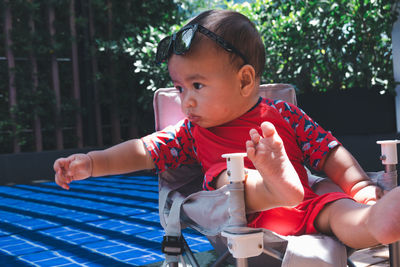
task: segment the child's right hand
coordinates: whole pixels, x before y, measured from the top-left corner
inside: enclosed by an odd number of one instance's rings
[[[66,158],[60,158],[56,160],[54,164],[55,178],[55,182],[61,187],[67,190],[69,189],[69,183],[75,180],[80,180],[85,179],[91,176],[92,172],[92,163],[91,159],[88,155],[84,154],[74,154]]]

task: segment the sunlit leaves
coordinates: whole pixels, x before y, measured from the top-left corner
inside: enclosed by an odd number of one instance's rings
[[[381,90],[392,92],[394,88],[391,48],[391,31],[395,16],[392,6],[396,0],[381,0],[369,1],[357,0],[289,1],[260,1],[256,0],[243,4],[236,4],[232,1],[226,2],[228,8],[244,13],[254,21],[261,32],[266,48],[266,70],[263,77],[265,82],[288,82],[294,84],[302,91],[320,91],[349,89],[354,87],[368,89],[379,86]]]

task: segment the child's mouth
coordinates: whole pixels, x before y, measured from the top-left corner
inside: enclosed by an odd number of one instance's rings
[[[195,115],[189,114],[187,115],[189,116],[187,116],[190,121],[194,123],[197,123],[200,119],[200,117]]]

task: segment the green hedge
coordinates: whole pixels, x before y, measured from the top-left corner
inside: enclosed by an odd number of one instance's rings
[[[295,84],[301,92],[320,92],[346,90],[354,88],[371,89],[376,89],[394,93],[394,83],[391,46],[391,34],[393,24],[397,16],[395,12],[398,1],[394,0],[339,0],[305,1],[294,0],[288,1],[262,1],[258,0],[250,4],[234,4],[229,1],[228,6],[251,17],[261,32],[265,42],[267,58],[264,78],[265,82],[283,82]]]
[[[55,100],[51,85],[50,55],[54,53],[63,61],[59,61],[61,82],[62,116],[65,148],[76,148],[76,137],[73,130],[76,122],[71,113],[78,108],[84,118],[85,146],[97,146],[94,129],[93,90],[95,82],[99,85],[103,125],[104,145],[112,145],[111,112],[113,103],[117,105],[121,127],[120,141],[152,132],[151,104],[153,91],[159,87],[171,85],[165,65],[154,65],[154,56],[158,41],[180,27],[187,19],[203,10],[217,7],[237,10],[250,17],[262,34],[266,46],[267,60],[263,81],[268,83],[279,82],[292,83],[302,92],[318,92],[348,90],[359,88],[366,90],[374,89],[390,93],[394,92],[391,44],[391,29],[396,16],[394,11],[396,0],[339,0],[299,1],[295,0],[275,1],[255,1],[239,3],[210,0],[150,0],[142,1],[92,0],[76,1],[76,16],[82,104],[79,108],[73,99],[71,90],[72,82],[71,43],[69,24],[69,0],[35,1],[11,0],[11,7],[13,18],[13,50],[16,62],[18,105],[10,110],[8,103],[8,84],[7,61],[0,60],[0,153],[12,152],[12,140],[17,135],[23,151],[34,151],[32,125],[34,110],[41,117],[45,151],[55,149],[53,104]],[[54,46],[50,45],[46,9],[48,4],[54,5],[56,12],[56,42]],[[38,58],[39,76],[39,88],[36,94],[32,94],[31,68],[28,58],[32,49]],[[93,7],[95,31],[93,44],[89,39],[88,3]],[[35,19],[36,34],[31,36],[28,25],[29,15]],[[5,57],[4,34],[0,34],[0,57]],[[91,66],[93,56],[98,61],[98,71],[94,72]],[[108,19],[108,3],[112,4],[112,25]],[[0,12],[0,27],[4,30],[4,12]],[[2,0],[0,4],[0,10],[4,10],[6,3]],[[11,119],[10,112],[16,113],[16,120]],[[112,26],[112,36],[108,34],[108,26]],[[13,124],[17,131],[13,132]]]

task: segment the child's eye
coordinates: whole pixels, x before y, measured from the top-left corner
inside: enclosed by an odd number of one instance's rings
[[[198,83],[193,83],[193,87],[198,90],[199,89],[200,89],[204,86],[202,84]]]
[[[175,86],[175,88],[179,91],[177,92],[182,93],[183,92],[183,88],[180,86]]]

